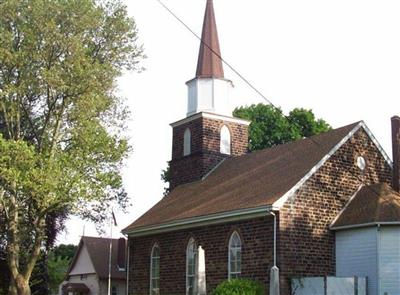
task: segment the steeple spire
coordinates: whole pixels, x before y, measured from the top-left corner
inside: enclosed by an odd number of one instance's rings
[[[196,78],[224,78],[224,74],[222,62],[220,58],[221,55],[219,43],[216,23],[213,4],[213,0],[207,0],[206,10],[204,17],[202,33],[202,41],[200,45],[197,68],[196,73]]]
[[[232,109],[229,98],[229,94],[233,86],[232,82],[224,78],[224,74],[221,56],[214,10],[213,4],[213,0],[207,0],[206,9],[204,19],[202,35],[202,41],[200,45],[196,75],[195,78],[187,82],[188,90],[188,106],[187,117],[191,116],[197,113],[203,112],[212,113],[217,115],[232,116]]]

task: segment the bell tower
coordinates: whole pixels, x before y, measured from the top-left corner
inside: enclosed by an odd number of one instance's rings
[[[188,92],[187,114],[186,118],[171,124],[173,131],[172,159],[170,163],[170,171],[171,175],[170,190],[182,184],[201,180],[217,165],[225,158],[231,156],[239,156],[247,153],[248,137],[248,126],[250,122],[232,116],[232,110],[229,96],[233,86],[232,81],[225,79],[218,36],[213,4],[213,0],[208,0],[204,17],[200,47],[195,78],[187,82]]]

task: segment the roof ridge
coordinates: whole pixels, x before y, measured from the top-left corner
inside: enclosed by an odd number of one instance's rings
[[[305,137],[293,140],[280,144],[275,145],[261,149],[252,151],[248,153],[239,156],[235,156],[227,158],[227,160],[229,160],[236,159],[241,157],[245,157],[252,154],[263,152],[274,149],[279,148],[283,146],[286,146],[296,144],[300,142],[314,139],[321,136],[326,135],[333,132],[346,128],[354,127],[363,122],[362,120],[356,122],[339,127],[317,134],[307,137]]]

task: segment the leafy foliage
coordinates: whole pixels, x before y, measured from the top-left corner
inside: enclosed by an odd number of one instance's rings
[[[63,259],[72,260],[78,247],[76,245],[70,244],[60,244],[52,249],[50,252],[51,255],[55,258],[59,258]]]
[[[284,116],[281,109],[277,109],[270,105],[260,104],[243,107],[240,107],[234,110],[234,116],[252,121],[249,128],[249,148],[251,151],[258,150],[289,142],[295,140],[325,132],[331,129],[330,125],[321,119],[316,119],[312,111],[301,108],[296,108],[291,111],[287,117]]]
[[[74,256],[78,246],[72,245],[66,245],[62,244],[55,247],[50,251],[47,265],[49,277],[49,284],[50,288],[54,293],[58,293],[57,292],[59,286],[65,278],[68,268]]]
[[[65,278],[69,265],[71,261],[69,259],[65,258],[57,257],[59,258],[53,257],[49,257],[48,264],[47,264],[49,275],[49,286],[52,291],[52,293],[57,293],[58,288]]]
[[[168,185],[165,187],[164,188],[164,196],[168,195],[168,194],[170,191],[169,183],[171,178],[170,167],[169,162],[167,162],[167,166],[166,168],[162,170],[161,175],[161,180]]]
[[[233,279],[231,280],[227,280],[219,284],[215,290],[213,291],[213,295],[264,295],[265,293],[263,285],[259,282],[246,279]]]
[[[55,0],[46,1],[36,0],[0,1],[0,211],[0,217],[4,219],[4,239],[0,243],[5,246],[11,278],[12,287],[11,294],[30,294],[28,282],[42,248],[52,246],[57,231],[68,214],[75,214],[100,224],[105,220],[108,209],[112,202],[118,204],[124,209],[127,205],[127,197],[122,185],[120,169],[130,149],[123,131],[126,119],[129,115],[123,98],[116,96],[115,86],[116,80],[124,70],[140,70],[138,63],[143,56],[142,48],[137,45],[137,31],[134,20],[127,15],[126,7],[119,0],[83,0],[77,1]]]

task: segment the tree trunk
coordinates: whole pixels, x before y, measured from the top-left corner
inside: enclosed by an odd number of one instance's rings
[[[15,281],[11,278],[13,277],[11,277],[9,285],[9,288],[8,295],[18,295],[16,286]]]
[[[25,280],[22,276],[19,275],[16,280],[11,279],[9,289],[8,295],[31,295],[31,292],[29,284],[29,280]]]
[[[31,292],[29,284],[29,280],[24,279],[22,276],[19,276],[17,280],[17,291],[18,295],[31,295]]]

